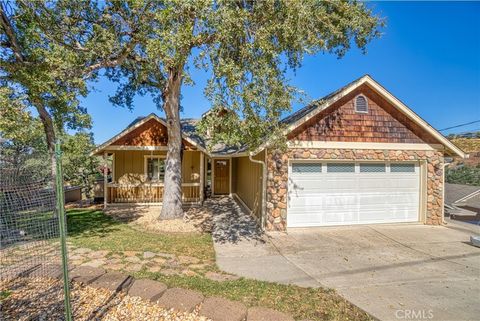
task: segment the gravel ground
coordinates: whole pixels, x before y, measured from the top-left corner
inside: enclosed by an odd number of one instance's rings
[[[212,228],[211,209],[205,206],[194,206],[185,209],[185,218],[158,221],[158,216],[161,210],[161,206],[130,206],[126,207],[118,206],[109,206],[104,213],[119,221],[125,222],[134,227],[139,226],[144,229],[155,232],[182,233],[193,233],[210,232]]]
[[[198,309],[191,313],[181,313],[164,309],[154,303],[148,302],[137,297],[131,297],[123,293],[116,293],[106,289],[100,289],[73,283],[72,292],[72,299],[73,315],[75,320],[105,320],[111,321],[115,320],[142,321],[152,320],[177,321],[208,321],[209,319],[198,315]],[[16,280],[12,284],[0,283],[0,293],[7,293],[6,297],[0,300],[0,320],[37,320],[41,321],[45,320],[63,320],[63,287],[61,281],[47,278],[25,278]]]

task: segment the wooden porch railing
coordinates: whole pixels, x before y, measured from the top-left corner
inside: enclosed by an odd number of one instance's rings
[[[161,204],[163,199],[164,189],[164,183],[154,183],[148,184],[148,183],[140,185],[131,184],[107,183],[108,195],[108,203],[152,203]],[[186,203],[198,203],[201,201],[200,192],[200,183],[182,183],[182,200]]]

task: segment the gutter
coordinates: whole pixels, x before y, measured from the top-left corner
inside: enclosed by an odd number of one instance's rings
[[[262,167],[262,204],[261,213],[260,226],[263,232],[265,229],[265,225],[266,205],[266,188],[267,170],[265,162],[260,160],[256,160],[251,157],[255,154],[250,152],[249,156],[249,160],[254,163],[260,164]]]

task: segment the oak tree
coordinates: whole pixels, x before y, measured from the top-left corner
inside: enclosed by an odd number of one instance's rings
[[[95,80],[102,69],[120,64],[134,47],[136,43],[134,34],[142,16],[142,11],[149,5],[139,2],[131,7],[116,1],[102,5],[96,1],[37,1],[17,0],[0,2],[0,85],[10,91],[28,107],[36,111],[43,125],[47,149],[50,156],[52,177],[55,173],[54,144],[60,133],[67,129],[75,130],[89,127],[91,119],[86,110],[80,105],[79,97],[88,95],[89,90],[88,81]]]
[[[182,215],[181,164],[182,132],[180,118],[182,86],[195,84],[190,72],[193,67],[208,71],[211,76],[205,89],[205,94],[211,102],[213,110],[230,110],[226,113],[210,112],[200,126],[200,131],[205,134],[208,129],[221,122],[221,130],[212,132],[211,142],[221,141],[227,144],[246,144],[250,149],[255,148],[269,135],[282,132],[278,120],[283,112],[289,110],[292,101],[299,91],[288,83],[287,71],[299,68],[305,55],[321,53],[332,53],[342,57],[353,44],[362,49],[374,38],[378,36],[382,20],[363,3],[354,1],[280,0],[248,1],[167,0],[154,2],[144,16],[144,23],[135,34],[139,44],[120,66],[109,71],[110,78],[121,83],[115,96],[111,99],[113,103],[133,108],[133,96],[151,94],[158,106],[165,112],[169,137],[164,186],[163,207],[159,218],[174,218]]]

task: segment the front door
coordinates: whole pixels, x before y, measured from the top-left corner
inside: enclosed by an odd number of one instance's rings
[[[220,160],[214,160],[214,185],[213,183],[214,194],[229,194],[230,184],[229,175],[230,165],[230,161],[227,159],[222,159]]]

